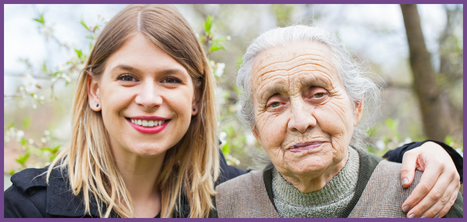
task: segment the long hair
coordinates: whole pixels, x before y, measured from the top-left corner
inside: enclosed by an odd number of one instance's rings
[[[214,182],[217,178],[219,173],[219,160],[216,135],[216,116],[214,91],[215,87],[215,82],[203,50],[194,32],[180,13],[173,6],[163,5],[130,5],[118,13],[105,27],[97,39],[85,67],[78,80],[73,104],[72,123],[72,135],[70,145],[62,151],[52,163],[47,172],[47,181],[53,168],[58,167],[67,172],[73,195],[82,195],[86,213],[90,213],[90,200],[95,200],[101,217],[110,217],[112,211],[122,217],[134,217],[134,212],[132,199],[118,170],[111,151],[108,132],[104,126],[101,112],[95,112],[88,106],[88,88],[87,83],[89,76],[99,76],[104,72],[107,59],[122,46],[127,39],[138,32],[143,34],[147,39],[156,45],[172,57],[186,69],[192,78],[195,88],[195,93],[199,103],[199,114],[191,118],[191,123],[186,133],[178,143],[167,151],[161,171],[156,183],[162,195],[161,202],[161,217],[172,217],[174,213],[181,210],[182,201],[188,201],[190,208],[189,217],[207,217],[210,210],[213,206],[212,197],[215,193]]]

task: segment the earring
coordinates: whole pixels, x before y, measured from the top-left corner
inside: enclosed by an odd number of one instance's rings
[[[96,104],[96,107],[99,107],[99,104]]]
[[[194,111],[197,109],[193,108],[193,112]]]

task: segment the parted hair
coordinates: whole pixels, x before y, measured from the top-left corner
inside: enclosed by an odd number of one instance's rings
[[[181,210],[183,195],[188,200],[190,208],[189,217],[207,217],[211,208],[213,208],[212,197],[215,193],[214,182],[217,178],[219,173],[219,160],[216,135],[215,82],[206,57],[202,47],[190,25],[174,7],[167,5],[130,5],[121,11],[110,20],[99,35],[87,61],[85,68],[78,78],[72,112],[72,132],[70,145],[63,150],[52,163],[47,174],[47,181],[53,168],[58,167],[68,174],[71,189],[74,195],[82,195],[86,213],[90,213],[90,199],[96,200],[99,211],[101,217],[109,217],[116,213],[120,217],[134,217],[134,211],[132,199],[118,170],[110,146],[109,135],[104,125],[101,112],[95,112],[88,105],[88,77],[103,75],[107,59],[122,46],[127,39],[137,33],[143,34],[146,38],[168,54],[184,67],[192,78],[195,88],[195,94],[199,104],[199,114],[191,118],[191,123],[186,133],[178,143],[167,151],[165,157],[161,172],[156,183],[162,195],[161,202],[161,217],[170,217]]]

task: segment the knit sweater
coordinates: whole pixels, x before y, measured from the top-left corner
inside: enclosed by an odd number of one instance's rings
[[[322,189],[308,193],[302,193],[283,178],[275,168],[273,169],[272,178],[273,176],[272,187],[274,198],[274,203],[280,216],[283,218],[337,218],[349,203],[354,195],[358,177],[359,167],[359,157],[357,151],[350,147],[349,148],[349,157],[347,162],[343,169],[326,184]]]

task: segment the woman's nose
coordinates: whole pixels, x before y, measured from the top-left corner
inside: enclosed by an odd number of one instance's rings
[[[163,100],[158,89],[157,85],[152,82],[146,82],[148,83],[144,83],[141,87],[142,87],[135,99],[135,101],[138,105],[143,107],[146,110],[150,110],[155,108],[161,105]]]
[[[290,119],[288,123],[288,129],[291,131],[297,131],[301,133],[305,133],[308,129],[315,127],[317,123],[316,119],[313,115],[313,106],[310,105],[305,103],[304,101],[299,101],[301,102],[297,102],[291,106],[291,115]]]

